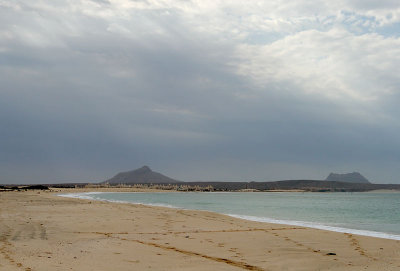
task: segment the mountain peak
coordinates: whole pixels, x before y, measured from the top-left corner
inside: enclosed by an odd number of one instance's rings
[[[151,167],[149,167],[145,165],[145,166],[142,167],[135,170],[133,171],[139,173],[144,173],[151,172],[153,171],[149,168]]]
[[[163,175],[160,173],[152,171],[149,167],[145,165],[140,168],[133,170],[125,172],[120,172],[110,179],[105,182],[112,184],[127,184],[148,183],[176,183],[181,182]]]
[[[367,179],[358,172],[353,172],[351,173],[340,174],[334,173],[330,173],[328,177],[327,176],[326,181],[336,181],[340,182],[359,183],[370,183]]]

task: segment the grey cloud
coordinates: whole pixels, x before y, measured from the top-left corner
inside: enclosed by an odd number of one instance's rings
[[[118,171],[131,169],[147,164],[158,170],[183,180],[218,179],[239,180],[243,179],[262,180],[293,178],[324,178],[331,170],[359,170],[379,182],[397,182],[394,165],[399,161],[400,143],[395,135],[399,133],[396,104],[398,97],[381,95],[376,104],[368,105],[350,100],[333,100],[321,95],[309,94],[295,76],[286,74],[283,78],[273,77],[259,85],[252,76],[258,72],[272,74],[277,71],[284,73],[278,62],[271,64],[273,58],[258,58],[260,68],[247,74],[237,72],[244,62],[238,54],[241,42],[227,37],[223,28],[220,39],[214,32],[200,31],[198,25],[202,22],[187,19],[192,17],[174,9],[132,10],[118,10],[132,15],[119,17],[113,13],[114,4],[107,4],[110,14],[96,16],[94,11],[70,13],[67,3],[61,3],[61,14],[51,12],[42,26],[37,12],[18,20],[11,9],[0,8],[2,26],[0,34],[10,37],[0,42],[0,67],[0,79],[2,83],[0,94],[0,165],[0,183],[15,182],[51,182],[65,180],[104,180]],[[356,111],[382,114],[384,121],[372,122],[363,117],[353,117]],[[397,79],[384,67],[381,77],[386,74],[387,84],[396,84]],[[365,85],[383,82],[374,78],[366,78]],[[20,29],[32,32],[34,43],[29,35],[18,33]],[[33,10],[47,13],[43,7],[29,6]],[[32,12],[24,7],[20,12]],[[16,30],[12,28],[13,23],[20,27]]]
[[[379,9],[390,9],[396,8],[400,7],[398,1],[394,0],[375,1],[373,0],[350,0],[346,1],[348,4],[356,9],[370,10]]]

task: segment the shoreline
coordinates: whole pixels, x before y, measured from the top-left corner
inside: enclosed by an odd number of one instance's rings
[[[127,192],[91,191],[89,192],[84,192],[61,194],[57,194],[57,196],[61,197],[101,201],[115,203],[140,205],[183,210],[200,211],[206,211],[221,215],[225,215],[236,218],[248,221],[292,226],[298,226],[312,229],[325,230],[333,232],[352,234],[369,237],[400,241],[400,235],[396,234],[376,231],[349,228],[333,226],[322,223],[312,222],[306,221],[288,220],[265,217],[260,217],[249,215],[242,215],[226,213],[221,213],[210,210],[194,209],[189,209],[182,207],[164,204],[155,204],[114,200],[100,199],[93,198],[85,195],[107,193],[153,193],[140,191],[132,192]],[[187,193],[237,193],[235,192],[184,192]],[[167,193],[173,193],[176,191],[167,191]],[[386,191],[379,191],[379,193],[385,193]],[[162,193],[165,191],[158,191],[158,193]]]
[[[300,227],[248,221],[210,212],[175,209],[58,197],[54,194],[61,192],[0,192],[0,270],[12,271],[17,270],[33,271],[46,270],[228,270],[257,270],[261,271],[288,270],[379,270],[398,270],[400,266],[400,241],[361,236]]]

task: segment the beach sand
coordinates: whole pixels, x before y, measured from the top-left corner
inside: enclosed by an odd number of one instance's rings
[[[400,241],[381,239],[299,227],[253,222],[238,219],[205,211],[192,211],[139,205],[111,203],[58,197],[54,192],[0,192],[0,270],[31,270],[35,271],[52,270],[245,270],[400,270]]]

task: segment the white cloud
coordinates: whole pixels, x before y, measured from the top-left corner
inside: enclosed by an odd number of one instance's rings
[[[236,53],[239,57],[237,68],[240,75],[252,77],[262,88],[272,82],[277,83],[291,82],[306,94],[315,94],[338,100],[353,100],[357,102],[367,102],[379,99],[396,91],[396,86],[400,84],[400,80],[397,75],[400,71],[400,38],[385,38],[376,34],[366,34],[358,36],[341,29],[333,29],[326,32],[312,30],[300,32],[267,45],[239,45]]]
[[[22,28],[31,33],[33,42],[38,43],[37,39],[44,40],[49,39],[49,44],[55,41],[55,36],[61,39],[66,36],[94,34],[99,35],[104,31],[108,30],[127,37],[149,35],[160,35],[165,37],[178,33],[170,31],[188,31],[194,34],[205,34],[225,41],[250,43],[259,42],[263,43],[277,40],[280,37],[311,29],[326,30],[339,26],[357,31],[357,27],[370,31],[379,26],[400,22],[400,4],[395,1],[352,1],[348,0],[336,1],[308,1],[304,0],[290,1],[277,0],[273,1],[244,2],[238,1],[177,1],[173,0],[131,1],[124,0],[100,1],[93,1],[87,0],[58,2],[48,1],[29,1],[19,0],[11,4],[7,1],[0,1],[0,7],[10,15],[11,11],[16,13],[1,21],[4,28],[13,25],[18,28]]]

